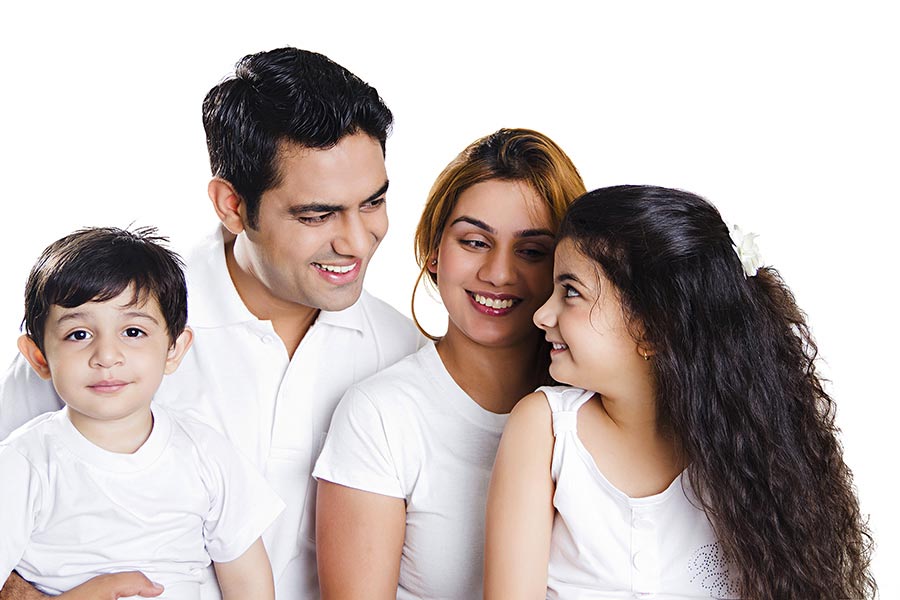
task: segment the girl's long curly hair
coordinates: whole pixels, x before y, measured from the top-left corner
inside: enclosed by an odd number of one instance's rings
[[[873,598],[877,589],[869,570],[873,540],[857,504],[850,471],[844,463],[835,420],[835,403],[824,389],[816,371],[817,348],[802,312],[776,270],[763,267],[747,278],[719,212],[702,198],[683,191],[647,186],[620,186],[591,191],[573,204],[560,227],[560,239],[571,239],[585,256],[594,260],[617,289],[635,336],[654,351],[658,420],[676,434],[688,459],[686,474],[725,551],[742,596],[755,600]]]

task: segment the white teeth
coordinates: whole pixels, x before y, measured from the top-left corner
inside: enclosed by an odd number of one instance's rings
[[[491,308],[500,309],[510,308],[515,303],[513,299],[494,299],[485,297],[479,294],[473,294],[475,301],[480,304]]]
[[[557,343],[553,342],[552,345],[553,350],[564,350],[568,348],[566,344],[561,343]]]
[[[318,269],[322,270],[341,274],[349,272],[356,267],[356,263],[349,265],[344,266],[334,265],[328,265],[317,263],[313,263]]]

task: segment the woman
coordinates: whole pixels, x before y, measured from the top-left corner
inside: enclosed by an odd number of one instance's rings
[[[585,190],[579,174],[564,152],[546,136],[530,130],[503,129],[470,145],[442,171],[431,191],[416,233],[416,257],[421,269],[437,287],[448,313],[447,334],[404,360],[349,390],[337,410],[314,474],[319,480],[317,507],[317,554],[322,598],[456,598],[469,600],[481,596],[482,582],[484,506],[490,471],[506,416],[519,398],[547,380],[547,346],[531,319],[552,290],[552,251],[555,232],[568,203]]]
[[[485,599],[746,598],[755,600],[871,598],[876,588],[868,570],[871,543],[835,433],[834,406],[815,371],[816,347],[794,298],[774,269],[762,266],[753,238],[725,225],[716,209],[703,199],[684,191],[640,186],[597,189],[574,202],[561,225],[554,266],[556,289],[534,318],[552,344],[550,374],[571,387],[544,387],[521,401],[509,419],[497,457],[487,509]]]

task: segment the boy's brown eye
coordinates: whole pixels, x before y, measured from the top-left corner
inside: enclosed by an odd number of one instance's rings
[[[67,335],[65,339],[77,341],[82,341],[87,339],[91,336],[87,331],[81,330],[77,330]]]
[[[146,334],[141,329],[134,327],[130,327],[125,330],[124,333],[126,337],[140,337]]]

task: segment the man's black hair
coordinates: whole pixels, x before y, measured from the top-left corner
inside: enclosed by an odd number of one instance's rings
[[[213,175],[229,182],[246,205],[249,227],[257,228],[260,197],[264,192],[280,184],[279,144],[288,143],[314,149],[329,149],[346,136],[361,132],[379,141],[383,149],[394,118],[375,89],[341,66],[321,54],[288,47],[244,56],[236,65],[234,74],[210,90],[203,102],[203,120]]]

